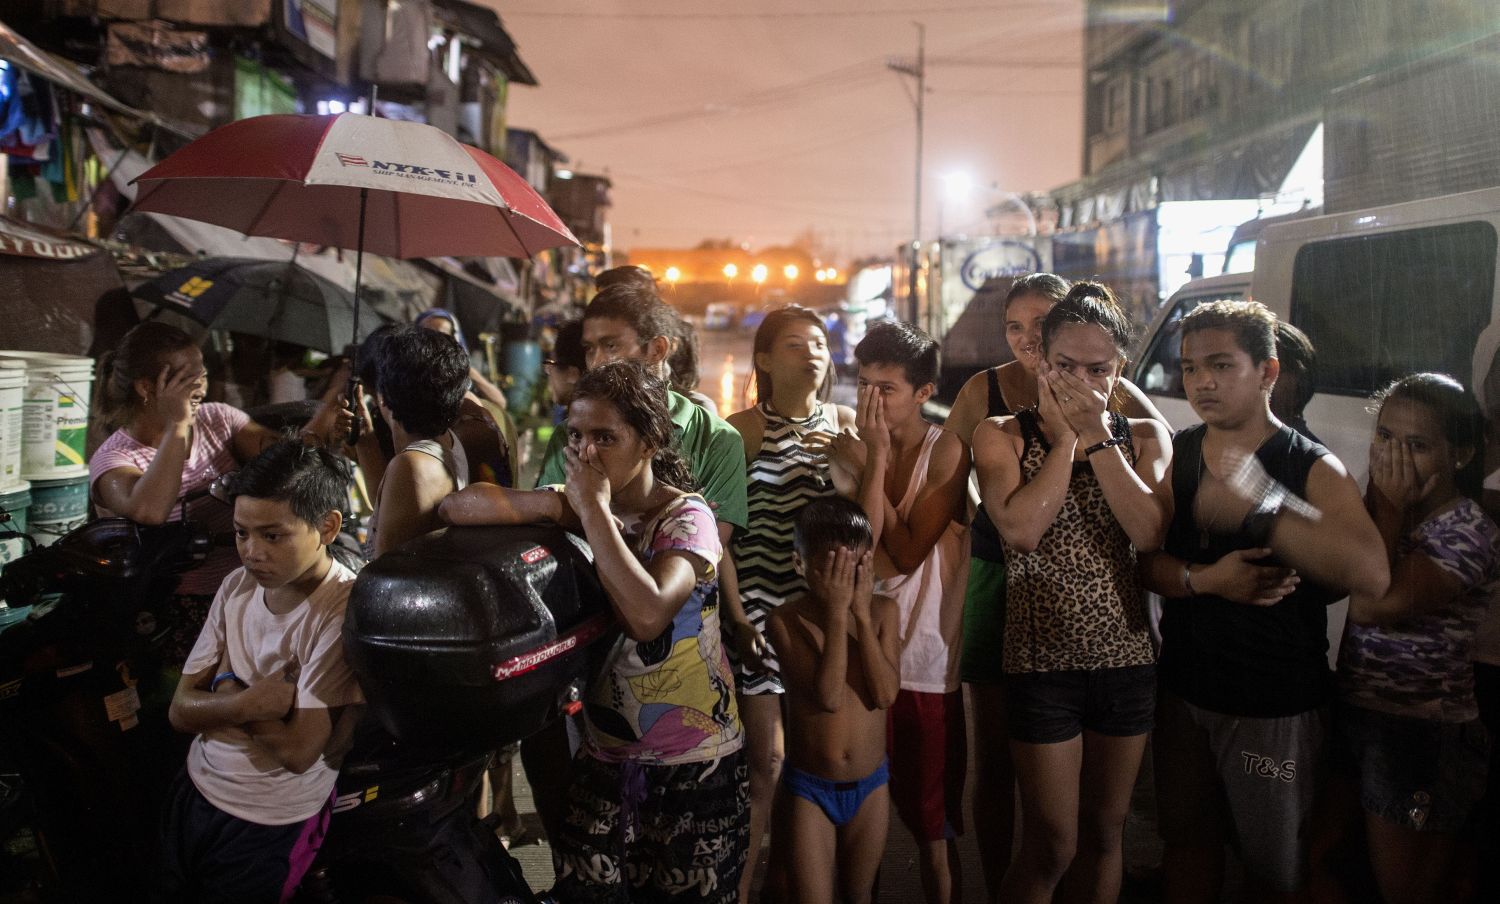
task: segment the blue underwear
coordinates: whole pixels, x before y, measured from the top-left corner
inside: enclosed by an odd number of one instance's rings
[[[852,820],[868,796],[874,791],[887,783],[889,778],[888,763],[884,760],[869,776],[857,781],[839,782],[831,781],[788,765],[783,765],[782,782],[789,792],[818,806],[836,827],[842,827]]]

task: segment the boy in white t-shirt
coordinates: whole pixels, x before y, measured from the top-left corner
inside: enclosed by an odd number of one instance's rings
[[[271,446],[246,465],[233,480],[235,542],[244,566],[225,577],[186,665],[169,712],[173,726],[195,734],[184,771],[175,782],[165,811],[155,896],[160,900],[284,901],[290,898],[322,842],[328,823],[337,768],[326,755],[343,709],[363,699],[342,654],[341,631],[347,598],[355,575],[331,557],[328,548],[340,531],[347,476],[340,462],[325,450],[290,441]]]

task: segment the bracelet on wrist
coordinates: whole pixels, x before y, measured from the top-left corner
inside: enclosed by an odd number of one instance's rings
[[[1109,438],[1086,447],[1084,451],[1085,457],[1089,457],[1096,453],[1106,449],[1123,445],[1125,441],[1123,438],[1111,436]]]
[[[1198,593],[1193,586],[1191,576],[1191,564],[1184,564],[1182,575],[1182,585],[1188,596],[1197,596]]]
[[[226,681],[240,681],[233,671],[226,671],[215,676],[212,680],[210,686],[210,692],[214,692],[220,684]]]

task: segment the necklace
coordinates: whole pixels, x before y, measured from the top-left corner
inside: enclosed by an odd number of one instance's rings
[[[1205,472],[1209,470],[1206,463],[1207,459],[1200,444],[1198,451],[1197,486],[1194,490],[1194,522],[1198,527],[1199,550],[1208,550],[1210,543],[1210,534],[1208,530],[1201,526],[1197,510],[1197,487],[1201,487]],[[1269,428],[1259,439],[1253,447],[1251,454],[1255,456],[1273,436],[1277,435],[1283,426],[1280,422],[1272,418]],[[1215,478],[1222,480],[1227,479],[1222,475],[1214,474]],[[1220,463],[1222,470],[1222,455]]]

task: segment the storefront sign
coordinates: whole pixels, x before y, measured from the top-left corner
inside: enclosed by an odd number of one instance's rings
[[[88,256],[98,252],[99,248],[85,243],[72,241],[40,231],[8,218],[0,218],[0,254],[59,260],[69,260]]]
[[[960,268],[961,281],[972,291],[978,291],[988,279],[1004,276],[1012,276],[1041,270],[1041,260],[1035,249],[1029,244],[1014,240],[998,240],[974,251],[965,258]]]

